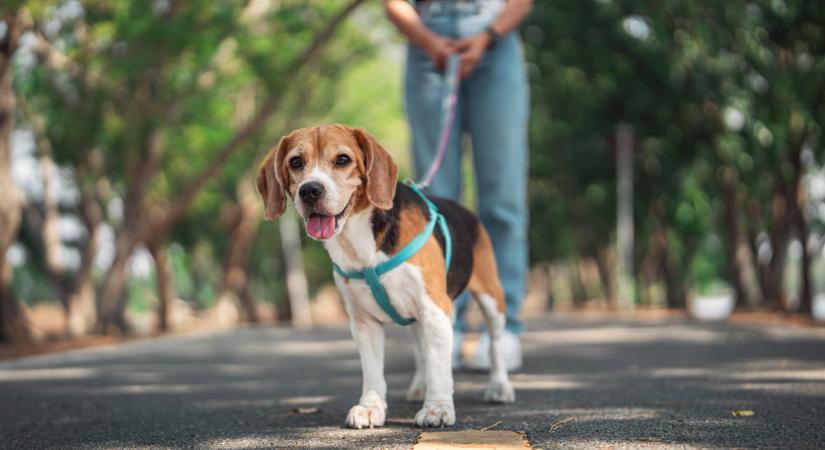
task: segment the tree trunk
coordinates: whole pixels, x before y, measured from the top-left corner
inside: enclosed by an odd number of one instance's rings
[[[155,263],[156,278],[158,293],[158,307],[157,311],[158,317],[158,330],[164,332],[169,330],[169,320],[170,310],[175,297],[174,289],[171,272],[169,265],[167,248],[164,243],[153,243],[148,247]]]
[[[755,305],[758,295],[754,288],[756,284],[756,274],[751,264],[752,258],[749,245],[742,230],[739,217],[737,194],[738,177],[736,171],[730,167],[726,167],[723,172],[721,181],[723,206],[723,227],[727,240],[725,247],[728,269],[735,294],[737,308],[750,308]]]
[[[780,191],[776,192],[771,206],[772,210],[772,228],[770,234],[770,242],[772,253],[770,260],[760,264],[760,273],[762,281],[763,296],[773,310],[785,310],[785,304],[783,292],[784,271],[790,235],[786,196],[781,187]]]
[[[800,191],[794,204],[793,202],[792,211],[793,219],[797,236],[801,244],[802,251],[801,260],[801,273],[802,283],[799,294],[799,312],[809,316],[812,312],[813,290],[811,274],[811,257],[808,244],[809,236],[809,228],[803,213],[804,203],[804,197]]]
[[[111,266],[108,271],[104,281],[100,295],[99,322],[99,331],[104,334],[116,332],[127,333],[132,330],[125,317],[125,309],[127,305],[127,299],[123,291],[126,280],[126,273],[128,260],[137,243],[129,236],[122,236],[116,244],[115,256]]]
[[[685,290],[681,278],[673,268],[670,261],[664,262],[668,259],[666,255],[663,257],[662,270],[666,288],[666,304],[668,309],[684,309],[687,303]]]
[[[44,267],[47,274],[64,310],[66,321],[65,326],[67,334],[69,334],[68,319],[70,307],[70,299],[73,293],[70,280],[66,273],[66,268],[62,256],[62,242],[59,235],[58,228],[59,212],[57,199],[54,194],[53,183],[56,173],[56,167],[50,156],[43,156],[40,160],[40,168],[43,181],[43,198],[42,211],[40,215],[40,220],[33,224],[34,229],[39,229],[42,248]],[[38,146],[41,152],[48,153],[48,148],[42,148],[46,144],[39,139]],[[29,223],[34,222],[30,219],[36,215],[26,214]]]
[[[800,228],[799,236],[801,240],[802,247],[801,264],[801,268],[802,284],[800,294],[799,313],[811,316],[813,308],[813,289],[811,275],[811,257],[808,245],[807,238],[803,238],[807,233],[807,225],[803,224]]]
[[[42,266],[64,310],[64,333],[68,336],[78,336],[86,334],[93,329],[96,319],[95,289],[91,279],[93,264],[96,253],[97,230],[102,214],[97,200],[86,190],[81,193],[79,209],[80,216],[86,230],[86,238],[82,244],[80,266],[76,272],[68,270],[62,259],[62,244],[57,231],[57,223],[59,218],[57,201],[52,192],[51,184],[55,175],[54,166],[49,157],[42,157],[41,162],[44,194],[42,208],[38,205],[28,205],[23,211],[26,229],[37,231],[36,236],[29,237],[37,240],[38,246],[32,252],[43,256],[34,263]]]
[[[21,219],[21,198],[12,178],[11,167],[11,137],[14,130],[15,98],[12,83],[11,59],[17,48],[18,40],[22,30],[13,14],[7,15],[5,36],[0,42],[0,341],[10,341],[29,338],[29,328],[21,307],[14,297],[11,287],[12,269],[7,262],[6,253],[16,239]]]
[[[277,322],[282,323],[288,323],[291,321],[292,313],[290,302],[286,299],[287,300],[278,305],[276,302],[276,307],[274,313],[274,317]]]
[[[126,279],[126,269],[128,260],[137,245],[143,242],[162,242],[168,230],[160,226],[157,219],[159,207],[147,208],[145,196],[150,182],[157,173],[160,159],[165,147],[164,136],[158,128],[147,135],[142,146],[147,149],[132,169],[132,173],[128,178],[128,185],[124,201],[123,223],[116,233],[116,249],[114,261],[105,278],[100,297],[101,310],[100,319],[100,327],[103,334],[115,331],[128,334],[131,330],[124,314],[128,300],[123,291]]]
[[[772,300],[776,308],[784,310],[786,306],[783,286],[787,249],[794,231],[799,235],[804,248],[807,244],[807,228],[802,211],[802,206],[804,199],[801,194],[801,182],[804,169],[802,165],[801,156],[805,138],[801,137],[788,145],[789,166],[793,169],[790,175],[790,179],[786,179],[784,173],[779,169],[775,175],[778,182],[772,207],[773,225],[771,237],[771,244],[773,248],[773,257],[767,270],[766,275],[768,276],[766,298]],[[803,285],[801,294],[806,295],[806,288],[808,299],[800,299],[802,303],[811,303],[811,288],[810,284],[809,261],[803,261]],[[803,256],[807,259],[808,253],[806,247],[803,251]]]
[[[597,250],[593,252],[593,258],[596,263],[604,294],[608,305],[615,306],[615,297],[608,259],[607,250]]]
[[[280,220],[280,233],[286,269],[286,279],[290,317],[292,325],[297,328],[312,328],[312,321],[309,302],[308,285],[304,268],[300,243],[300,233],[298,226],[294,220],[289,218]]]
[[[788,199],[789,211],[796,235],[802,245],[801,266],[802,285],[799,294],[799,312],[808,315],[812,314],[812,305],[813,289],[811,275],[811,258],[808,245],[809,235],[809,228],[804,213],[806,194],[801,185],[802,179],[805,169],[802,162],[801,151],[805,139],[801,138],[791,154],[791,164],[795,170],[794,181]]]
[[[42,155],[40,162],[41,175],[43,180],[43,196],[42,213],[33,215],[30,210],[23,213],[29,223],[36,217],[40,219],[30,228],[40,230],[39,236],[42,247],[43,265],[59,298],[65,314],[64,333],[68,336],[81,336],[91,331],[96,320],[95,288],[91,279],[92,266],[96,251],[97,227],[101,220],[102,215],[98,201],[89,188],[81,188],[79,211],[86,230],[86,238],[81,250],[81,258],[79,270],[75,273],[70,273],[65,266],[62,256],[62,243],[58,233],[59,203],[52,187],[53,182],[57,176],[57,167],[52,158],[53,151],[51,143],[48,138],[48,126],[44,117],[35,115],[23,103],[21,109],[27,122],[34,131],[37,151]],[[46,57],[53,62],[55,58],[61,55],[49,45],[41,34],[38,41],[40,45],[38,52],[42,53],[44,46],[54,52],[40,55]],[[75,167],[77,180],[82,180],[86,171],[85,165],[81,164]],[[49,66],[54,70],[60,70],[60,67]]]
[[[594,244],[596,239],[595,234],[591,228],[587,226],[581,226],[575,240],[576,250],[581,259],[576,266],[579,273],[579,279],[583,281],[584,277],[582,270],[587,259],[592,259],[596,266],[601,286],[601,292],[607,305],[611,307],[618,307],[614,302],[614,291],[610,276],[610,272],[607,260],[607,250],[599,250]],[[585,211],[580,208],[574,208],[574,217],[576,221],[583,223],[587,222]],[[593,293],[589,292],[584,282],[582,281],[583,292],[586,300],[593,298]]]
[[[90,332],[94,326],[97,319],[96,293],[92,278],[93,265],[97,250],[98,227],[102,219],[102,212],[96,197],[89,190],[82,192],[80,207],[82,221],[86,229],[87,235],[86,240],[83,245],[80,267],[77,273],[73,291],[68,301],[67,318],[67,331],[69,335],[74,336],[84,335]]]
[[[54,163],[50,157],[45,156],[40,159],[41,173],[43,180],[43,218],[41,224],[41,238],[43,242],[44,255],[46,263],[50,271],[58,274],[63,273],[65,268],[62,256],[62,243],[58,231],[58,223],[59,215],[57,199],[54,193],[52,182],[56,175],[56,168]]]
[[[667,242],[667,229],[661,229],[658,233],[656,239],[659,246],[660,270],[665,283],[666,297],[666,304],[668,309],[684,309],[687,304],[687,297],[682,275],[680,277],[680,267],[674,267]]]
[[[759,234],[761,230],[763,211],[762,205],[754,199],[748,199],[745,204],[745,210],[747,219],[743,225],[746,232],[751,260],[751,264],[754,268],[759,291],[757,295],[760,300],[760,305],[763,306],[771,299],[764,294],[770,290],[765,276],[765,270],[766,264],[760,259],[760,249]]]
[[[92,331],[97,320],[96,297],[95,287],[91,279],[91,276],[87,274],[79,274],[75,288],[69,298],[69,305],[66,318],[66,331],[67,335],[76,337],[86,335]]]
[[[231,241],[224,267],[219,299],[229,298],[238,302],[242,308],[245,320],[254,323],[259,321],[256,305],[248,290],[248,265],[253,242],[258,231],[262,206],[253,188],[252,180],[248,177],[242,177],[239,183],[237,191],[238,204],[226,213],[226,220],[231,230]]]
[[[587,289],[581,275],[580,264],[582,264],[578,261],[570,265],[569,270],[569,279],[570,281],[573,304],[575,308],[581,308],[586,304],[588,297]]]
[[[31,336],[29,324],[21,306],[18,302],[11,289],[10,282],[10,276],[3,275],[4,280],[0,281],[0,342],[15,342],[28,340]],[[2,267],[0,270],[9,270],[9,267]]]
[[[617,213],[616,268],[617,288],[618,294],[616,303],[619,310],[634,310],[636,299],[634,288],[636,282],[634,278],[634,244],[635,234],[633,197],[634,187],[634,173],[633,169],[634,149],[634,131],[632,126],[626,123],[622,123],[617,127],[616,138],[616,151],[617,155],[616,170]]]

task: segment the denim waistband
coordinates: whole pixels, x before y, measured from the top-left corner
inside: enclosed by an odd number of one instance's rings
[[[505,4],[505,0],[429,0],[422,2],[416,2],[415,7],[421,17],[425,19],[430,18],[448,16],[469,16],[483,14],[497,14]]]

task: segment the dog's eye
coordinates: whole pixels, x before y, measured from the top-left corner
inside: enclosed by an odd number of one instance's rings
[[[301,157],[296,156],[291,158],[290,158],[288,162],[289,166],[293,169],[300,169],[302,168],[304,163]]]
[[[351,162],[351,158],[348,156],[343,154],[337,156],[335,162],[335,166],[337,167],[341,167],[345,166]]]

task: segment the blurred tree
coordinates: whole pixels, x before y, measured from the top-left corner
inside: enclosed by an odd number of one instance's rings
[[[711,85],[715,92],[709,118],[719,124],[713,144],[716,160],[722,167],[718,176],[723,187],[728,227],[734,227],[733,219],[743,211],[748,211],[748,236],[753,248],[751,255],[766,255],[757,260],[762,296],[778,308],[787,308],[786,294],[798,298],[803,312],[809,313],[812,295],[809,246],[811,225],[817,219],[805,216],[806,196],[801,188],[803,179],[812,168],[823,163],[822,138],[825,102],[821,95],[825,78],[825,66],[813,62],[825,57],[825,35],[820,25],[825,17],[821,7],[811,2],[743,2],[728,2],[722,14],[715,14],[697,30],[699,21],[687,32],[703,37],[704,45],[720,50],[703,58],[697,66],[714,81]],[[802,282],[799,292],[783,292],[783,276],[787,263],[786,255],[792,239],[799,239],[802,251],[801,266]],[[744,246],[736,244],[738,230],[731,229],[728,235],[729,259],[745,252]],[[744,255],[736,258],[743,277],[752,278],[750,264],[744,265]],[[765,241],[759,237],[763,232],[768,237]]]
[[[253,180],[249,177],[241,177],[238,182],[237,193],[237,203],[229,203],[224,207],[223,216],[223,221],[230,233],[229,246],[225,256],[223,274],[216,302],[226,301],[233,304],[238,303],[242,305],[246,320],[253,323],[259,321],[256,303],[249,289],[248,277],[250,276],[249,264],[251,247],[257,234],[263,209],[262,204],[255,191]]]
[[[811,295],[809,242],[812,216],[805,216],[805,197],[799,184],[811,167],[822,166],[821,125],[823,121],[823,46],[822,9],[814,2],[731,1],[727,3],[670,1],[577,1],[538,3],[524,32],[531,68],[533,111],[531,127],[531,235],[535,260],[586,257],[605,251],[611,245],[615,220],[612,136],[619,122],[631,123],[637,136],[636,179],[637,268],[654,274],[639,274],[638,280],[664,280],[667,304],[681,308],[690,290],[704,291],[720,277],[728,279],[740,306],[752,306],[762,297],[783,305],[782,281],[789,242],[793,237],[803,243],[801,305],[808,312]],[[758,279],[762,294],[754,288]]]
[[[67,65],[72,66],[68,80],[65,72],[51,72],[47,64],[38,66],[24,83],[34,108],[47,115],[49,122],[72,125],[48,129],[59,163],[80,168],[77,173],[89,176],[88,184],[110,188],[103,197],[122,204],[122,213],[110,210],[109,220],[116,224],[115,258],[105,277],[100,292],[100,330],[105,331],[129,329],[125,317],[126,296],[122,295],[127,262],[135,246],[144,242],[161,263],[167,238],[209,180],[216,178],[231,156],[258,134],[288,94],[297,74],[316,60],[337,29],[364,0],[354,0],[339,9],[333,6],[311,7],[303,2],[285,2],[276,8],[261,8],[260,2],[231,6],[202,1],[187,4],[156,2],[153,9],[145,8],[141,2],[89,2],[84,5],[83,20],[65,24],[59,37]],[[172,295],[163,270],[158,270],[162,298]],[[329,17],[322,27],[315,25]]]
[[[286,314],[282,236],[276,224],[258,223],[258,200],[249,179],[262,153],[290,128],[332,120],[370,128],[390,149],[404,146],[397,68],[375,51],[388,36],[373,24],[382,20],[380,7],[356,9],[365,1],[332,2],[280,1],[212,2],[67,1],[5,2],[0,85],[0,252],[4,256],[16,236],[30,256],[23,278],[43,296],[57,295],[65,307],[69,334],[85,333],[97,318],[103,331],[127,330],[124,287],[133,250],[145,247],[154,260],[158,321],[162,328],[171,323],[170,307],[177,295],[202,305],[231,304],[235,314],[254,321],[258,299],[273,300],[281,315]],[[532,86],[530,226],[532,261],[562,261],[577,304],[594,297],[615,299],[616,131],[620,122],[631,125],[634,136],[636,250],[634,263],[640,301],[682,308],[690,297],[730,287],[740,307],[759,306],[763,299],[778,309],[794,303],[785,297],[797,297],[803,313],[812,307],[811,261],[820,249],[813,238],[825,225],[806,195],[805,179],[823,166],[825,51],[824,10],[816,2],[753,0],[724,2],[669,0],[558,0],[538,3],[523,31]],[[79,191],[75,204],[58,204],[49,194],[20,205],[18,196],[9,195],[8,143],[15,116],[35,137],[38,160],[69,169]],[[80,255],[77,265],[61,260],[54,224],[59,212],[77,218],[86,233],[70,244]],[[300,242],[311,293],[330,278],[330,265],[321,245],[305,239]],[[3,256],[0,265],[0,324],[25,324],[8,287],[10,271]],[[114,260],[106,273],[95,273],[97,245],[112,228],[115,236]],[[145,309],[155,306],[145,284],[130,280],[132,298]],[[785,269],[799,261],[800,287],[786,288]],[[16,64],[11,68],[12,43],[21,43]],[[404,172],[406,152],[394,152]],[[16,231],[24,207],[22,231]]]
[[[12,59],[19,46],[20,37],[29,26],[27,13],[21,8],[21,2],[13,1],[0,7],[3,20],[4,31],[0,36],[0,341],[8,341],[28,337],[28,326],[10,287],[12,272],[6,254],[16,238],[21,219],[21,198],[12,178],[11,169],[11,146],[12,134],[15,129],[15,95],[12,82]]]

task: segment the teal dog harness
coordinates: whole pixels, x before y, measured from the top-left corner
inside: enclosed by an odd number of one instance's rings
[[[409,187],[424,200],[428,208],[430,219],[425,229],[388,260],[376,266],[353,271],[345,271],[333,263],[334,272],[343,277],[350,279],[362,279],[366,281],[375,300],[382,309],[395,323],[404,326],[414,323],[415,319],[402,317],[391,304],[386,290],[381,283],[380,276],[396,268],[418,252],[423,247],[434,231],[437,223],[444,238],[445,268],[449,270],[451,260],[452,246],[451,237],[446,220],[438,210],[435,204],[424,195],[414,183],[408,183]]]

